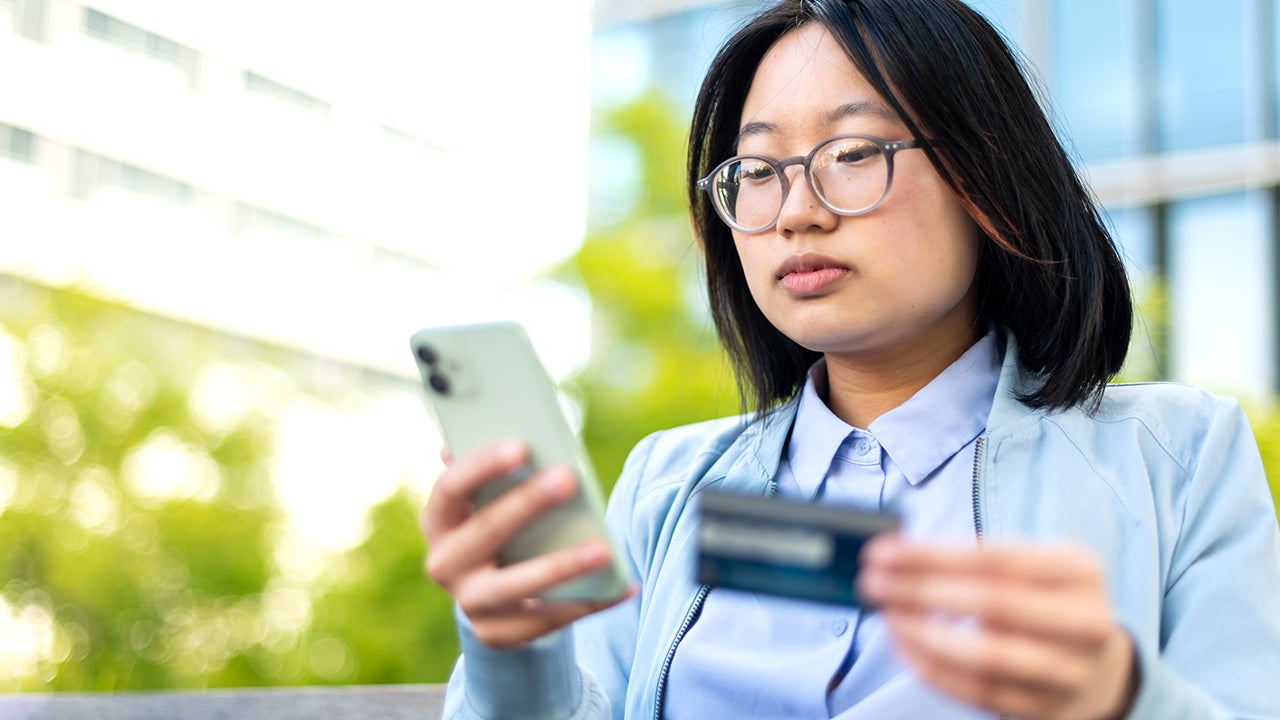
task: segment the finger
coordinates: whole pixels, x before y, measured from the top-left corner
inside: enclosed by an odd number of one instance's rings
[[[578,480],[569,468],[558,466],[537,473],[499,496],[472,514],[447,533],[427,540],[434,540],[428,558],[428,574],[448,589],[453,579],[481,564],[491,564],[499,549],[536,517],[573,497],[578,490]]]
[[[522,442],[507,440],[495,443],[458,458],[448,466],[435,482],[422,517],[422,526],[429,539],[459,524],[471,514],[472,500],[476,490],[488,483],[516,471],[528,462],[528,449]]]
[[[1081,652],[1070,647],[1017,633],[960,625],[913,613],[886,613],[886,620],[899,648],[926,666],[931,678],[958,676],[977,686],[1012,685],[1036,690],[1046,695],[1067,696],[1079,690],[1089,680],[1095,654]]]
[[[940,615],[973,618],[988,627],[1031,634],[1089,647],[1097,646],[1106,641],[1112,625],[1111,613],[1100,581],[1091,584],[1079,583],[1066,588],[1024,583],[1016,580],[952,574],[898,574],[865,569],[860,575],[858,589],[860,596],[887,609],[914,612],[927,616]]]
[[[873,539],[863,550],[862,561],[866,567],[893,573],[949,573],[1014,578],[1024,581],[1051,585],[1087,580],[1101,576],[1101,566],[1095,556],[1086,549],[1070,545],[1037,545],[1017,543],[970,546],[910,542],[898,536],[883,536]]]
[[[584,601],[546,601],[531,599],[526,600],[510,614],[480,619],[472,618],[473,632],[478,640],[488,646],[501,649],[518,647],[554,631],[563,628],[584,617],[617,605],[635,596],[639,589],[632,584],[623,595],[616,599]]]
[[[447,466],[451,464],[453,459],[452,454],[447,446],[442,445],[439,455],[443,464]]]
[[[584,542],[501,568],[497,568],[476,574],[458,586],[455,598],[461,608],[470,616],[499,612],[518,602],[544,592],[563,583],[607,568],[612,560],[609,546],[603,538],[594,538]]]
[[[1049,717],[1048,708],[1061,706],[1063,699],[1055,694],[1049,694],[1038,688],[1000,682],[990,677],[948,667],[914,646],[904,644],[896,648],[904,660],[924,682],[937,690],[973,707],[983,709],[1004,717],[1022,717],[1026,718]]]

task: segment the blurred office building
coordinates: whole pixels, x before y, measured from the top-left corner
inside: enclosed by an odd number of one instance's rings
[[[1280,391],[1280,97],[1280,6],[1273,0],[971,0],[1019,48],[1049,94],[1051,117],[1107,212],[1129,266],[1143,311],[1130,362],[1130,376],[1168,378],[1264,401]],[[698,82],[718,44],[764,2],[688,0],[596,0],[594,96],[602,103],[618,105],[654,87],[681,113],[689,113]]]
[[[216,387],[217,404],[264,402],[261,388],[238,386],[224,364],[270,358],[297,393],[267,411],[275,417],[275,479],[286,504],[325,507],[311,518],[316,540],[341,546],[356,539],[362,506],[406,482],[422,490],[439,462],[407,340],[422,325],[477,320],[494,309],[466,301],[467,277],[442,264],[461,243],[441,215],[451,208],[445,188],[458,183],[457,156],[444,145],[449,130],[429,58],[411,52],[425,15],[394,3],[371,3],[358,18],[300,2],[174,3],[167,0],[0,0],[0,292],[8,306],[67,288],[118,303],[152,326],[156,346],[200,341],[217,349],[206,366],[187,368],[196,388]]]
[[[402,346],[415,321],[408,302],[422,286],[438,282],[423,198],[431,198],[441,150],[418,126],[402,124],[390,109],[350,101],[353,83],[379,81],[333,73],[334,63],[315,63],[311,46],[288,48],[308,36],[270,38],[254,25],[262,12],[210,11],[189,4],[108,0],[88,4],[66,0],[0,0],[0,196],[3,206],[0,272],[56,286],[78,286],[153,313],[235,336],[289,347],[389,379],[412,377]]]

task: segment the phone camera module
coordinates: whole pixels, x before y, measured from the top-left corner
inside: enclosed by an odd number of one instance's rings
[[[430,387],[441,395],[447,395],[450,391],[450,384],[448,379],[445,375],[438,373],[430,373],[428,380]]]
[[[439,360],[439,355],[430,345],[419,345],[417,348],[417,352],[418,356],[424,364],[431,365],[435,365]]]

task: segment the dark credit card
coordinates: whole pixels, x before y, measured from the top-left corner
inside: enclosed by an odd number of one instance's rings
[[[697,580],[703,584],[829,603],[862,606],[854,588],[861,548],[875,534],[899,529],[900,523],[895,516],[783,499],[710,490],[699,493],[699,514]]]

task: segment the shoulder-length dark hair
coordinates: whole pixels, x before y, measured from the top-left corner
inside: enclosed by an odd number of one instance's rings
[[[786,32],[813,21],[825,27],[917,140],[934,139],[924,152],[984,235],[976,281],[981,315],[1010,328],[1018,340],[1023,366],[1041,375],[1041,385],[1020,399],[1032,407],[1059,408],[1098,402],[1107,381],[1119,371],[1127,351],[1132,323],[1132,304],[1124,267],[1096,207],[1051,128],[1016,58],[997,31],[981,16],[958,0],[785,0],[758,15],[726,42],[714,59],[697,97],[691,128],[687,173],[693,222],[706,265],[709,300],[717,329],[734,365],[743,397],[761,412],[794,395],[818,353],[800,346],[773,327],[752,300],[731,235],[695,182],[735,152],[742,108],[757,67],[768,50]]]

